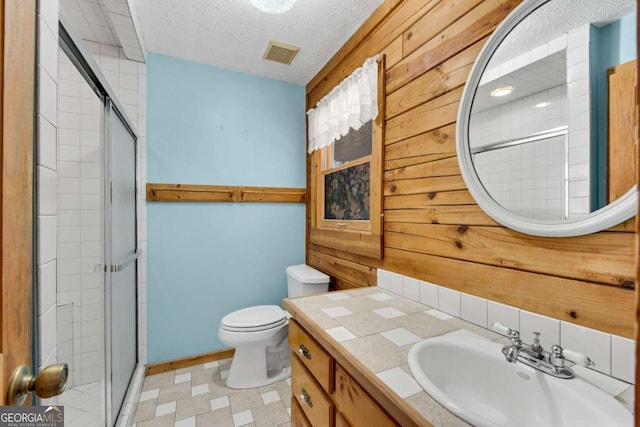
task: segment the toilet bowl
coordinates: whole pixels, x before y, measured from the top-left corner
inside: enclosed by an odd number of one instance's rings
[[[277,305],[260,305],[237,310],[223,317],[218,330],[218,337],[224,345],[235,348],[235,352],[226,382],[227,387],[237,389],[261,387],[290,377],[290,350],[288,346],[288,326],[290,314]],[[288,297],[311,295],[328,291],[329,276],[306,265],[287,266]]]
[[[278,306],[272,305],[262,305],[243,309],[230,313],[222,319],[218,334],[220,340],[224,345],[236,348],[226,385],[231,388],[251,388],[269,384],[287,378],[290,374],[290,364],[287,337],[288,317],[286,312]]]

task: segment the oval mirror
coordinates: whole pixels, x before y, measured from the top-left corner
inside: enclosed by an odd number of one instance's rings
[[[635,102],[636,70],[636,0],[532,0],[523,2],[499,26],[487,42],[474,65],[464,90],[457,121],[457,153],[463,177],[472,195],[483,210],[500,224],[527,234],[560,237],[588,234],[614,226],[633,217],[637,211]]]

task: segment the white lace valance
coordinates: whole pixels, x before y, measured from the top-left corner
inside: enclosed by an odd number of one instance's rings
[[[348,133],[350,128],[357,130],[365,123],[376,118],[378,114],[377,90],[378,86],[378,69],[377,55],[366,60],[364,64],[339,84],[314,107],[308,111],[309,146],[307,151],[310,153],[331,143]]]

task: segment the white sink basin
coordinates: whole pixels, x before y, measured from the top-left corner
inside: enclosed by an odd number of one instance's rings
[[[408,360],[410,369],[418,383],[437,401],[446,408],[474,426],[526,427],[531,426],[559,427],[594,426],[633,426],[633,416],[624,406],[610,395],[580,378],[558,379],[519,363],[513,364],[506,362],[499,344],[487,341],[456,337],[435,337],[418,343],[409,351]]]

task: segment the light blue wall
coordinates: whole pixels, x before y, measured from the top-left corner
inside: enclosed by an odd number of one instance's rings
[[[592,211],[606,205],[607,181],[607,145],[608,133],[607,129],[608,111],[608,79],[607,70],[616,65],[625,63],[637,58],[636,20],[637,12],[633,12],[612,23],[601,28],[592,27],[591,34],[591,74],[595,73],[595,78],[592,79],[592,123],[597,123],[597,127],[591,126],[596,133],[591,137],[596,141],[592,146],[592,156],[597,156],[598,162],[592,162],[592,176],[597,176],[597,180],[592,180]]]
[[[148,203],[148,357],[150,363],[218,350],[226,347],[216,338],[221,317],[234,310],[256,304],[280,304],[287,292],[285,266],[304,262],[305,232],[305,208],[303,204],[165,203]],[[148,53],[148,182],[289,187],[304,187],[306,178],[305,143],[305,92],[304,87],[160,55]]]

